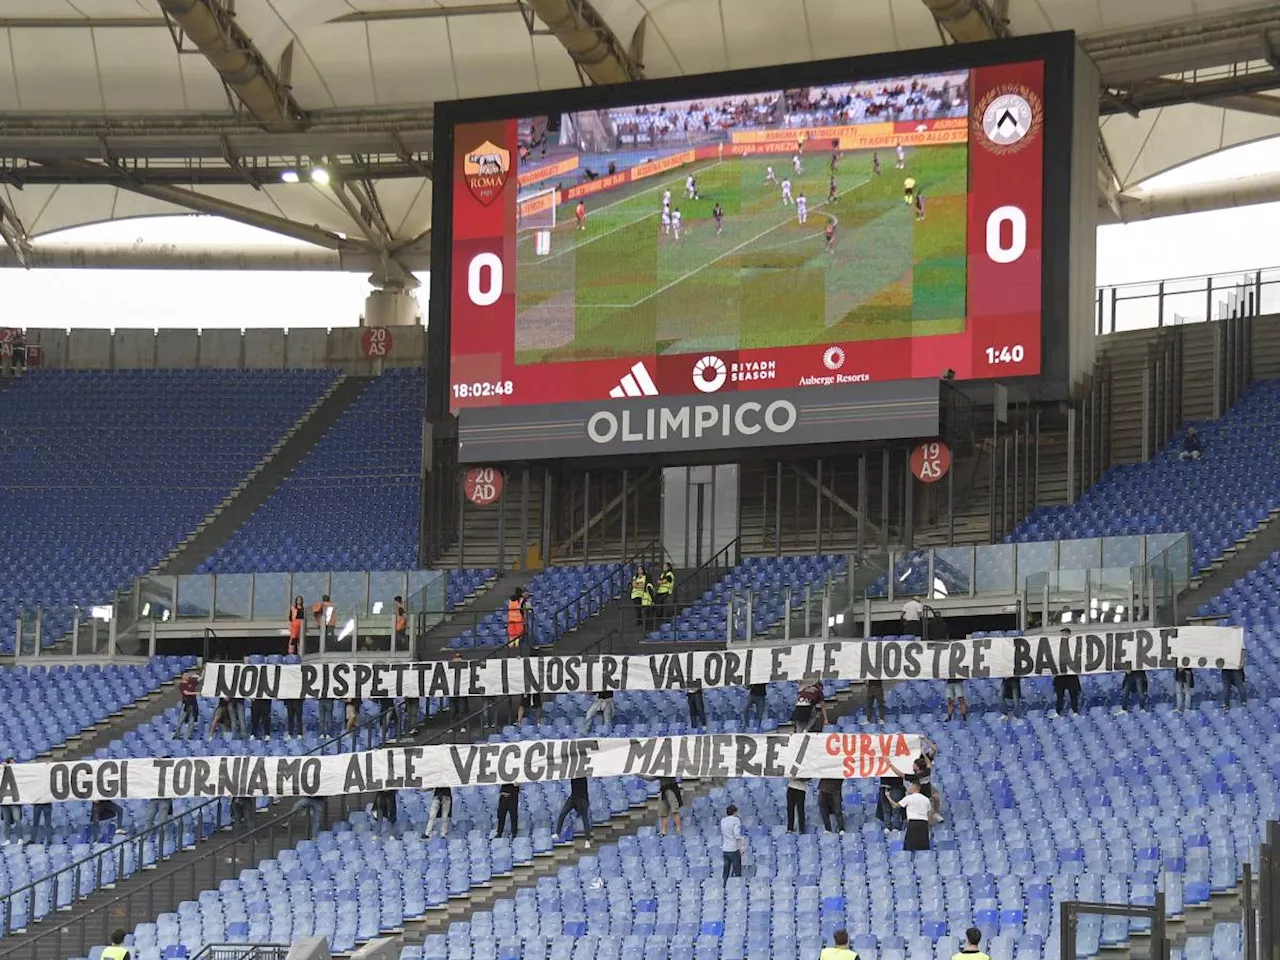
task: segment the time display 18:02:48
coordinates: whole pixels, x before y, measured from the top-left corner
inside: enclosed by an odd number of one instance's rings
[[[458,399],[479,398],[498,396],[508,396],[512,394],[514,389],[513,380],[504,381],[460,383],[452,384],[453,397]]]

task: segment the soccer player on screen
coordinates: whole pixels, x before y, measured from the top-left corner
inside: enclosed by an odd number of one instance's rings
[[[584,200],[579,200],[575,208],[575,215],[577,222],[577,229],[582,230],[586,230],[586,209]]]
[[[696,179],[694,175],[691,174],[686,177],[686,199],[699,199],[697,192]]]
[[[773,168],[771,165],[766,167],[764,182],[766,185],[771,184],[777,185],[777,179]]]
[[[829,203],[835,203],[838,199],[838,193],[836,179],[834,175],[830,177],[829,186],[829,191],[827,201]]]
[[[716,226],[716,236],[722,235],[723,230],[723,222],[724,212],[721,205],[718,201],[713,208],[713,216]]]
[[[878,152],[873,152],[873,175],[877,177],[881,175],[881,164],[878,156]]]
[[[669,235],[671,231],[671,225],[672,221],[670,209],[665,207],[661,215],[661,232],[665,235]]]
[[[800,154],[796,153],[793,157],[793,171],[796,176],[800,176],[803,171]]]
[[[781,184],[782,201],[784,205],[790,204],[794,202],[792,195],[792,187],[790,179],[784,179]]]
[[[898,144],[896,149],[897,159],[896,167],[899,169],[905,169],[905,151],[902,144]]]
[[[669,211],[671,200],[671,193],[670,189],[666,189],[663,194],[662,204],[664,211]]]
[[[825,252],[834,254],[836,224],[836,220],[832,219],[827,224],[825,230]]]
[[[912,177],[906,177],[903,182],[904,188],[904,202],[909,206],[913,205],[916,185],[916,180]]]
[[[798,196],[796,203],[797,209],[798,223],[803,224],[807,222],[807,200],[805,195],[802,191]]]
[[[918,221],[925,219],[925,203],[922,189],[917,189],[915,199],[916,217],[914,218]]]
[[[672,231],[675,240],[679,241],[682,221],[682,217],[679,208],[675,208],[672,213]]]

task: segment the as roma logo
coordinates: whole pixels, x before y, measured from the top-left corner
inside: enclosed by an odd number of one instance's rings
[[[476,148],[467,152],[464,159],[464,174],[470,192],[481,204],[488,206],[502,192],[510,171],[511,152],[487,140]]]
[[[971,121],[975,138],[988,150],[997,154],[1018,153],[1035,139],[1043,125],[1043,104],[1035,92],[1020,84],[1007,84],[992,89],[976,104]]]

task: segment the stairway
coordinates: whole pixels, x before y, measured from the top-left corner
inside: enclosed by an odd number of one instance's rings
[[[1104,354],[1111,360],[1111,451],[1113,464],[1129,464],[1142,462],[1143,404],[1143,378],[1147,366],[1148,352],[1158,332],[1154,328],[1108,335],[1099,341],[1099,352]]]
[[[461,567],[494,567],[505,571],[520,566],[522,501],[527,504],[527,533],[524,539],[524,546],[535,566],[541,566],[537,554],[541,540],[544,508],[543,471],[532,469],[527,472],[528,486],[527,497],[521,490],[524,474],[511,471],[506,475],[502,495],[496,504],[480,506],[464,500],[462,511],[462,536],[445,550],[435,563],[436,568]]]
[[[491,613],[502,609],[516,586],[526,582],[533,575],[508,572],[500,572],[496,580],[464,606],[452,613],[444,620],[426,632],[422,642],[420,658],[428,660],[448,658],[451,654],[448,648],[448,643],[469,629],[474,629],[477,623]]]
[[[152,574],[191,574],[236,532],[266,501],[350,406],[374,382],[372,377],[344,376],[307,412],[242,482],[216,509],[153,570]]]
[[[1254,318],[1252,322],[1252,374],[1255,379],[1268,379],[1280,377],[1280,315],[1269,315]]]

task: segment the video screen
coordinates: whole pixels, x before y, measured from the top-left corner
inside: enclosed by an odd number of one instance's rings
[[[451,312],[451,407],[539,404],[836,384],[953,375],[960,379],[1037,374],[1040,363],[1043,62],[977,68],[604,107],[457,125],[454,129]]]

